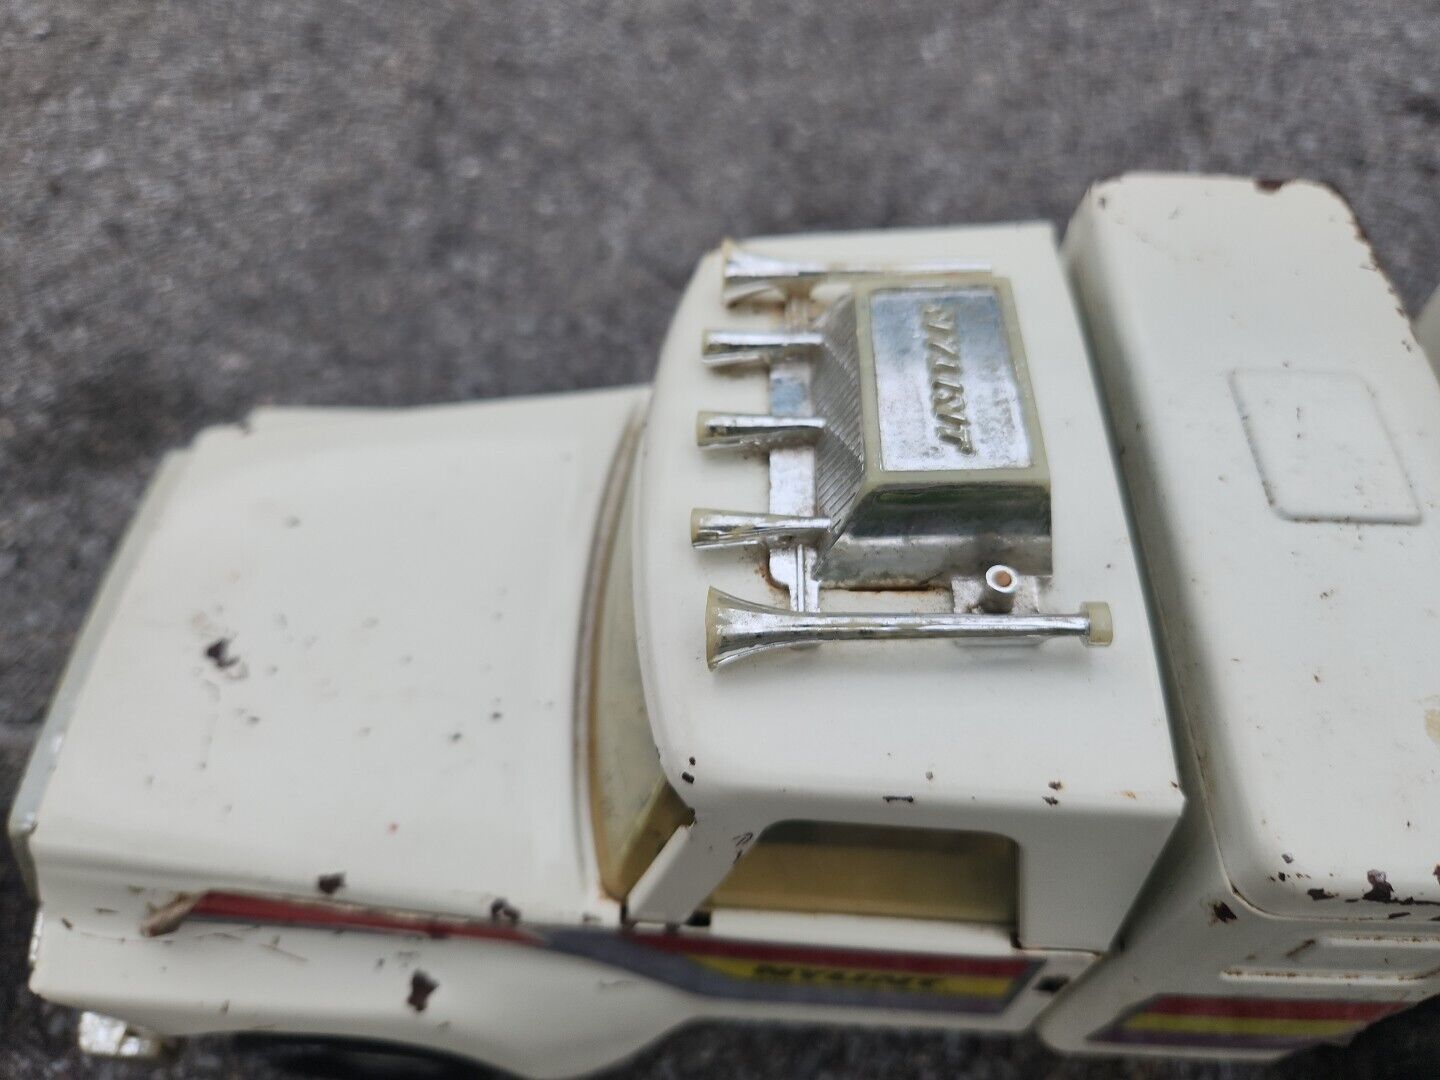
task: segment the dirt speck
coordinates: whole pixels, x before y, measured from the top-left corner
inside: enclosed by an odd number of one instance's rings
[[[1328,890],[1318,887],[1312,887],[1307,890],[1307,895],[1314,901],[1326,900],[1335,898],[1336,894]]]
[[[239,658],[230,652],[231,638],[218,638],[204,649],[204,654],[219,670],[227,671],[239,664]]]
[[[1255,185],[1258,190],[1263,193],[1270,194],[1277,192],[1290,182],[1288,179],[1266,178],[1256,178]]]
[[[329,896],[333,895],[345,886],[346,882],[344,872],[321,874],[317,879],[316,888],[323,894]]]
[[[1063,789],[1063,785],[1062,781],[1057,780],[1053,780],[1048,783],[1049,788],[1055,791],[1059,791]]]
[[[497,898],[491,903],[490,910],[491,918],[495,920],[503,920],[513,923],[519,922],[521,918],[521,912],[502,898]]]
[[[886,795],[881,797],[885,803],[898,803],[896,802],[911,804],[915,802],[914,796],[910,795]]]
[[[688,784],[694,784],[695,780],[694,776],[690,772],[686,771],[681,773],[681,779]]]
[[[1211,924],[1236,922],[1238,917],[1228,904],[1222,901],[1211,904]]]
[[[171,901],[159,907],[147,905],[149,912],[140,925],[140,933],[146,937],[157,937],[173,932],[193,910],[200,897],[189,894],[177,894]]]
[[[413,973],[410,983],[410,991],[405,1003],[417,1013],[424,1011],[432,994],[438,989],[439,984],[424,972],[418,970]]]
[[[1282,861],[1288,865],[1293,864],[1294,860],[1293,856],[1288,853],[1282,853],[1281,855]]]
[[[1388,882],[1386,873],[1378,870],[1369,870],[1366,875],[1370,888],[1367,892],[1363,894],[1362,899],[1373,902],[1386,903],[1392,902],[1394,898],[1394,890],[1392,885]]]
[[[1050,806],[1055,806],[1059,805],[1059,800],[1052,796],[1042,796],[1043,801]]]

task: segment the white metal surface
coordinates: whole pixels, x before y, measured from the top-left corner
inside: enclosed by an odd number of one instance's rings
[[[622,390],[537,403],[438,408],[378,418],[217,430],[204,436],[142,517],[149,527],[87,667],[59,695],[65,746],[39,805],[30,847],[40,868],[40,894],[49,902],[47,879],[89,867],[128,876],[127,884],[314,894],[320,875],[344,873],[344,900],[463,913],[484,910],[499,896],[537,919],[612,912],[590,884],[581,847],[570,700],[590,530],[616,443],[644,391]]]
[[[1440,638],[1440,390],[1344,202],[1324,186],[1294,182],[1272,192],[1242,180],[1169,179],[1100,187],[1078,219],[1071,249],[1124,452],[1161,620],[1175,664],[1176,689],[1199,753],[1225,865],[1242,894],[1260,909],[1303,916],[1385,920],[1399,908],[1363,898],[1383,873],[1395,897],[1440,902],[1434,836],[1440,820],[1440,689],[1425,656]],[[1318,885],[1336,896],[1317,902],[1307,892]],[[1264,394],[1234,393],[1236,380]]]
[[[1093,1036],[1157,995],[1403,1005],[1440,991],[1435,835],[1440,825],[1440,702],[1429,656],[1440,641],[1440,523],[1435,498],[1440,488],[1440,391],[1345,205],[1331,190],[1303,182],[1274,187],[1226,178],[1130,177],[1093,188],[1070,226],[1065,251],[1095,345],[1147,565],[1171,676],[1183,778],[1191,799],[1181,828],[1123,934],[1125,944],[1060,999],[1039,1024],[1046,1040],[1067,1051],[1268,1058],[1284,1052],[1277,1044],[1116,1046]]]
[[[784,606],[749,551],[691,549],[687,523],[696,505],[761,510],[767,506],[767,472],[754,458],[709,455],[695,449],[692,423],[697,411],[764,412],[764,380],[719,375],[700,360],[706,329],[772,329],[773,319],[727,310],[721,297],[718,255],[703,261],[683,298],[664,348],[638,473],[637,617],[651,721],[667,775],[696,813],[696,825],[677,835],[629,900],[632,915],[660,920],[683,919],[710,892],[751,838],[779,819],[807,819],[998,832],[1016,839],[1021,849],[1019,935],[1024,945],[1104,949],[1179,815],[1181,804],[1141,588],[1083,342],[1047,226],[1030,225],[747,241],[746,250],[798,261],[897,264],[975,261],[1010,279],[1052,468],[1055,572],[1043,609],[1066,612],[1091,599],[1111,603],[1116,643],[1104,651],[1070,647],[961,649],[949,642],[869,643],[772,654],[714,673],[705,667],[704,610],[709,587]],[[916,594],[838,592],[820,605],[902,611]],[[929,595],[930,610],[949,611],[950,595]]]

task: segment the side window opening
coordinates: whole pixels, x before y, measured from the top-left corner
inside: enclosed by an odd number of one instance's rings
[[[764,832],[710,898],[710,907],[947,920],[1010,926],[1016,925],[1017,845],[1007,837],[987,833],[790,820],[773,825]]]
[[[613,542],[600,570],[603,575],[592,648],[588,732],[591,810],[601,884],[610,897],[623,900],[676,829],[692,821],[694,816],[665,778],[646,712],[636,636],[631,542],[633,487],[629,483],[619,513]]]

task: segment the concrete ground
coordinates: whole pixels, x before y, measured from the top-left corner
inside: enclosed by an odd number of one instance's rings
[[[528,0],[183,3],[154,0],[3,0],[0,17],[0,785],[10,791],[97,580],[159,454],[211,422],[236,420],[259,402],[400,405],[645,380],[672,306],[695,258],[725,234],[1043,218],[1062,223],[1090,180],[1130,169],[1209,170],[1328,179],[1350,197],[1403,295],[1414,308],[1440,277],[1440,17],[1434,0],[1391,2],[1212,0],[1204,3],[930,0],[756,2]],[[1031,1042],[835,1031],[707,1028],[679,1035],[618,1075],[656,1077],[1240,1078],[1257,1071],[1169,1064],[1061,1063]],[[68,1053],[70,1021],[21,989],[29,906],[7,864],[0,901],[0,1074],[13,1078],[147,1075],[80,1063]],[[1355,1052],[1314,1056],[1264,1076],[1436,1076],[1440,1069],[1426,1019],[1365,1040]],[[270,1077],[252,1053],[222,1043],[201,1047],[156,1077]]]

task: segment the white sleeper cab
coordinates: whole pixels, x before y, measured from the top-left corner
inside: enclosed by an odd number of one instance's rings
[[[1440,387],[1424,348],[1440,353],[1440,298],[1413,327],[1342,198],[1315,183],[1138,174],[1094,186],[1059,244],[1046,223],[769,238],[728,245],[701,261],[666,337],[654,386],[406,410],[264,409],[169,456],[149,489],[79,638],[12,812],[11,839],[38,902],[31,988],[84,1013],[81,1042],[91,1052],[142,1057],[188,1034],[259,1031],[391,1043],[539,1077],[568,1077],[618,1062],[688,1021],[754,1019],[1018,1032],[1031,1028],[1060,1052],[1268,1060],[1313,1043],[1338,1042],[1440,989],[1440,507]]]

